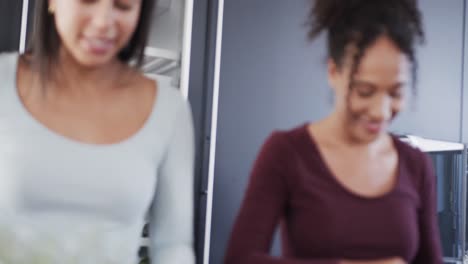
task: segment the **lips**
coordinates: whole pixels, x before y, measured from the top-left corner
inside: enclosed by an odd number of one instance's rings
[[[85,48],[90,52],[97,55],[102,55],[107,53],[112,49],[114,45],[114,41],[111,39],[102,38],[84,37],[84,40],[83,38]]]
[[[372,134],[377,134],[383,131],[386,127],[386,123],[384,122],[380,122],[364,121],[363,124],[366,131]]]

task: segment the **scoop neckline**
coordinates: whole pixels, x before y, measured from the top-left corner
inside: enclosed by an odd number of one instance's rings
[[[395,195],[398,191],[401,185],[402,177],[402,164],[401,160],[402,154],[398,144],[399,144],[398,140],[393,134],[389,133],[391,140],[396,151],[397,157],[396,179],[391,189],[387,191],[382,194],[373,196],[369,196],[361,194],[353,190],[348,187],[338,179],[329,166],[326,162],[317,144],[315,137],[309,131],[309,123],[304,124],[302,129],[303,133],[302,133],[309,147],[308,146],[309,151],[317,157],[316,163],[318,161],[321,169],[325,172],[326,176],[332,181],[334,185],[338,187],[341,191],[350,197],[365,201],[378,201],[386,199]]]
[[[54,138],[66,143],[79,146],[91,148],[112,148],[130,144],[142,137],[152,124],[156,118],[160,103],[160,98],[163,93],[161,88],[156,80],[152,80],[156,88],[155,97],[153,100],[151,111],[146,119],[139,129],[130,135],[120,140],[109,143],[95,143],[83,141],[64,135],[50,128],[35,117],[27,108],[24,104],[19,94],[18,80],[19,66],[21,55],[16,53],[12,56],[14,61],[13,66],[13,91],[14,103],[17,107],[21,115],[33,125],[46,135]]]

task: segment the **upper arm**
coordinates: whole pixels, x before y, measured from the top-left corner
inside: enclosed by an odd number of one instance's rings
[[[150,216],[151,248],[154,263],[160,263],[189,264],[194,262],[193,249],[193,215],[194,179],[193,175],[194,169],[194,144],[193,123],[190,108],[187,102],[184,101],[180,103],[170,139],[167,149],[158,172],[158,177],[152,212]]]
[[[284,176],[285,171],[287,154],[283,139],[283,135],[273,134],[265,142],[255,162],[250,178],[247,190],[233,229],[231,235],[226,258],[226,263],[243,263],[254,254],[268,254],[271,245],[273,234],[284,211],[287,199],[288,191]]]
[[[422,170],[420,182],[420,188],[421,206],[419,214],[419,220],[420,244],[418,253],[415,261],[413,262],[416,264],[422,263],[427,264],[432,263],[437,264],[442,263],[442,254],[439,229],[438,224],[436,196],[436,178],[433,166],[429,156],[425,154],[421,154],[421,162]]]

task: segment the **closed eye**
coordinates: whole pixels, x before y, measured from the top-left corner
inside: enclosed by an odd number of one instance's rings
[[[115,3],[115,5],[117,8],[122,10],[125,11],[132,9],[133,5],[127,1],[119,0],[117,0]]]
[[[356,91],[359,96],[362,97],[366,98],[372,96],[375,92],[377,89],[374,85],[366,82],[358,81],[356,81],[352,83],[351,88],[352,90]]]

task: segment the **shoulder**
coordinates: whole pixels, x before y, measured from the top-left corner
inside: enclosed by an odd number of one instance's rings
[[[289,159],[293,158],[293,156],[296,152],[299,145],[302,144],[307,133],[306,125],[302,125],[286,130],[275,130],[271,132],[264,142],[259,155],[268,156],[279,156],[286,157]]]
[[[271,132],[268,137],[266,141],[268,143],[278,144],[281,143],[288,143],[292,140],[296,139],[301,135],[305,128],[304,125],[300,125],[289,129],[276,129]]]
[[[396,136],[392,136],[395,144],[396,149],[397,149],[402,161],[404,161],[409,166],[417,167],[421,167],[421,165],[429,159],[429,156],[418,148],[408,143],[403,141],[397,137]]]
[[[19,69],[18,67],[20,60],[19,61],[20,56],[16,53],[0,53],[0,81],[1,79],[0,88],[0,98],[12,98],[7,95],[11,95],[13,91],[15,91],[17,84],[17,73]],[[2,101],[2,105],[6,102]]]
[[[14,77],[18,63],[19,55],[18,53],[0,53],[0,76],[5,77]]]
[[[176,107],[180,107],[180,105],[186,104],[187,100],[183,96],[179,88],[172,86],[167,80],[154,77],[147,76],[139,72],[137,75],[137,79],[141,86],[146,87],[147,90],[156,90],[156,94],[172,105],[175,105]]]
[[[169,82],[158,78],[146,76],[146,75],[138,71],[131,69],[134,73],[132,77],[131,85],[137,87],[141,94],[145,98],[154,98],[155,105],[154,106],[154,111],[157,111],[159,116],[163,116],[167,119],[172,119],[177,117],[177,115],[184,114],[188,111],[190,112],[189,103],[178,88],[171,86]]]
[[[159,123],[164,125],[158,127],[163,127],[171,134],[178,133],[178,130],[184,130],[183,133],[192,133],[193,129],[193,122],[192,111],[188,100],[184,97],[179,89],[170,85],[169,83],[155,79],[144,77],[144,82],[151,87],[153,91],[156,91],[155,99],[153,107],[153,115],[159,119]]]
[[[433,166],[430,156],[426,153],[415,147],[393,136],[395,144],[399,154],[400,166],[410,175],[408,175],[412,182],[420,189],[423,185],[429,182],[435,181],[435,177],[434,173]]]
[[[0,52],[0,63],[2,66],[6,64],[12,64],[10,65],[16,64],[17,61],[20,56],[18,53],[14,52]]]
[[[305,126],[301,125],[301,126],[286,130],[275,130],[269,134],[269,135],[263,143],[253,165],[251,173],[251,181],[257,183],[266,181],[275,186],[278,187],[290,189],[297,185],[297,169],[296,162],[298,159],[297,150],[294,142],[298,139],[305,130]]]
[[[176,122],[181,122],[190,121],[191,123],[192,113],[191,108],[188,99],[184,97],[179,89],[169,85],[162,82],[157,81],[157,96],[159,97],[157,102],[157,106],[160,110],[160,114],[167,115]]]

